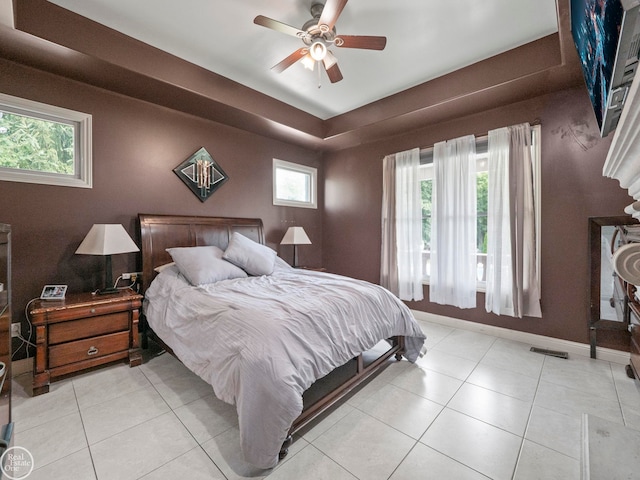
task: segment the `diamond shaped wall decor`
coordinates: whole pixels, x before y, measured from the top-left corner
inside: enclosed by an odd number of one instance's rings
[[[173,170],[176,174],[192,191],[203,203],[206,200],[224,183],[229,179],[223,170],[214,160],[204,147],[201,148]]]

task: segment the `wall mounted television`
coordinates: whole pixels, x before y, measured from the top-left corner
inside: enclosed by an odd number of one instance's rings
[[[628,90],[635,75],[638,64],[638,53],[640,49],[640,0],[571,0],[571,26],[573,39],[579,55],[585,80],[601,134],[603,138],[615,129],[621,114]]]

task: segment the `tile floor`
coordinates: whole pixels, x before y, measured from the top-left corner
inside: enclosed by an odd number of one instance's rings
[[[530,346],[482,334],[421,322],[427,337],[428,353],[416,365],[397,361],[295,441],[287,458],[272,471],[258,471],[243,462],[239,449],[237,419],[234,408],[215,399],[209,386],[169,355],[152,356],[140,367],[133,368],[120,364],[51,384],[51,393],[31,398],[29,374],[14,378],[13,416],[15,423],[15,445],[27,448],[34,455],[36,468],[28,480],[223,479],[266,478],[270,480],[485,479],[580,479],[581,419],[584,412],[640,430],[640,389],[625,375],[625,366],[576,356],[566,360],[529,352]]]

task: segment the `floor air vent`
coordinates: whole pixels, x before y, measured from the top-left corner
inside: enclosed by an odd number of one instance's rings
[[[530,351],[560,358],[566,359],[570,358],[567,352],[556,351],[542,348],[532,347],[531,346]]]

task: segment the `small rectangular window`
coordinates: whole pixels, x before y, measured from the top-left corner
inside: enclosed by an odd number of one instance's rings
[[[89,188],[92,188],[92,176],[91,115],[3,94],[0,94],[0,180]]]
[[[317,169],[306,166],[275,159],[273,161],[273,204],[281,206],[291,206],[309,208],[317,208]]]

